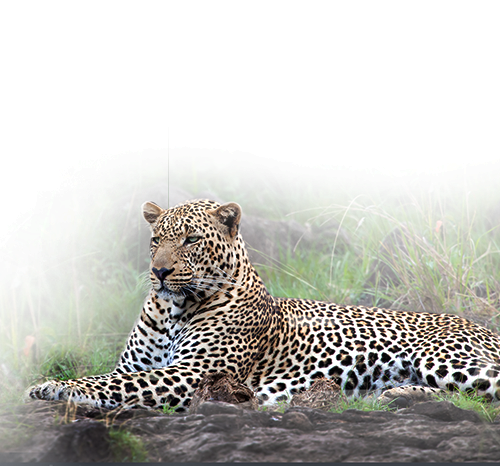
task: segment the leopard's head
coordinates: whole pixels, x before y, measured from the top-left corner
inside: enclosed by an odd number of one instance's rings
[[[213,201],[198,200],[167,209],[163,209],[153,202],[146,202],[142,207],[144,217],[150,225],[152,236],[150,246],[151,263],[150,268],[150,277],[153,288],[161,299],[172,300],[177,304],[183,302],[188,298],[198,301],[202,300],[235,283],[234,275],[244,254],[243,243],[239,234],[239,225],[241,217],[241,207],[235,203],[220,204]]]

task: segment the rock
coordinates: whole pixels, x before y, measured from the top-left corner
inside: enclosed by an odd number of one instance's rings
[[[500,461],[500,423],[483,423],[476,413],[460,409],[446,401],[423,402],[398,412],[347,410],[339,414],[305,407],[291,407],[282,414],[277,412],[243,409],[236,405],[220,402],[205,402],[199,406],[197,414],[173,414],[135,409],[129,410],[127,416],[116,415],[113,411],[103,412],[65,409],[62,402],[36,402],[0,413],[0,462],[70,462],[79,461],[88,462],[111,461],[108,429],[112,427],[128,430],[145,445],[150,462],[426,462],[471,462]],[[10,431],[23,428],[25,437],[5,442]],[[63,419],[60,412],[73,412],[73,421],[61,425],[56,424]]]
[[[457,407],[452,403],[448,401],[442,401],[438,402],[434,401],[416,403],[413,407],[399,411],[401,415],[415,414],[420,414],[442,422],[458,422],[463,421],[476,422],[483,422],[477,412],[464,410]]]
[[[309,431],[313,429],[313,425],[305,414],[300,412],[293,411],[291,412],[287,412],[283,415],[282,420],[282,424],[284,428],[291,429],[298,429],[304,431]]]
[[[108,430],[102,422],[88,420],[84,420],[76,424],[60,426],[58,430],[49,433],[48,438],[50,447],[41,451],[39,456],[35,458],[27,458],[27,461],[48,462],[86,462],[107,461],[112,460],[110,443]],[[44,442],[45,438],[43,437],[38,442],[40,447]]]

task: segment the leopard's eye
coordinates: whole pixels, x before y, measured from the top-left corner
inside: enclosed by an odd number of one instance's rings
[[[155,246],[155,247],[159,245],[160,239],[159,237],[152,237],[151,240],[151,246]]]
[[[184,244],[188,245],[197,243],[201,238],[202,237],[196,236],[189,236],[185,238]]]

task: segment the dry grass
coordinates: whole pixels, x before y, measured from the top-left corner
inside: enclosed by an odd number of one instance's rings
[[[280,177],[261,179],[257,185],[239,182],[238,174],[221,172],[210,180],[199,173],[195,178],[196,189],[187,179],[172,179],[193,192],[219,189],[220,197],[241,203],[245,212],[320,224],[335,220],[349,238],[349,249],[339,249],[337,236],[333,235],[324,245],[331,253],[289,254],[267,272],[269,290],[275,295],[330,300],[341,303],[379,305],[418,311],[451,312],[471,318],[498,331],[500,280],[500,194],[495,170],[467,177],[467,186],[440,179],[434,184],[408,178],[397,186],[388,184],[383,177],[368,184],[366,173],[362,181],[338,180],[327,174],[331,185],[299,174],[285,183]],[[78,192],[69,190],[63,197],[52,196],[40,201],[34,215],[28,218],[2,250],[4,267],[0,272],[0,402],[15,403],[22,388],[50,376],[72,377],[103,372],[112,367],[141,306],[146,284],[147,250],[141,249],[140,240],[149,232],[140,222],[140,212],[130,207],[138,199],[145,200],[141,190],[154,184],[153,179],[121,183],[113,188],[106,179],[102,189],[82,187]]]

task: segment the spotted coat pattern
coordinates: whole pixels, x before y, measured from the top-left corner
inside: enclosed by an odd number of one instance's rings
[[[471,391],[500,400],[500,341],[496,334],[456,315],[418,313],[340,305],[309,300],[277,298],[270,295],[249,260],[239,230],[241,210],[235,202],[223,205],[203,199],[165,210],[150,202],[144,204],[143,213],[152,230],[150,276],[152,286],[136,324],[114,371],[108,374],[65,381],[50,381],[28,390],[29,397],[37,399],[67,399],[100,407],[135,406],[158,408],[166,404],[185,410],[204,373],[224,371],[252,388],[264,403],[271,403],[309,387],[314,380],[321,377],[333,378],[351,397],[392,388],[416,385],[451,390]]]

